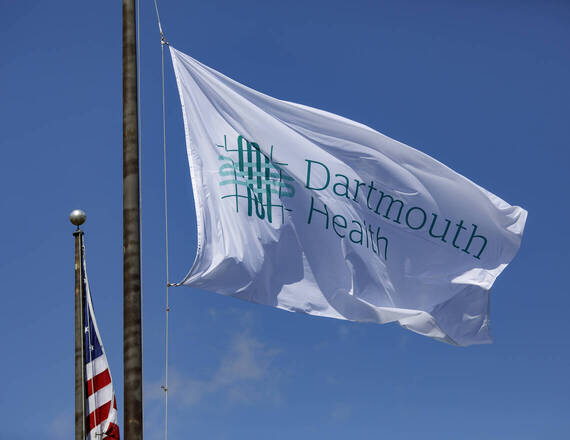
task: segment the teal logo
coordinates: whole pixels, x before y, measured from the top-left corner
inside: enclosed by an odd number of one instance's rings
[[[291,210],[284,207],[281,202],[282,198],[295,196],[295,189],[292,183],[293,179],[284,170],[286,163],[276,162],[273,158],[273,145],[271,146],[269,156],[262,152],[258,144],[245,139],[242,135],[237,137],[237,146],[233,148],[228,148],[226,136],[224,134],[224,144],[215,146],[224,150],[224,154],[220,154],[218,158],[223,162],[219,169],[219,174],[221,178],[220,186],[230,189],[230,193],[222,195],[222,199],[232,200],[235,204],[236,213],[240,211],[240,201],[244,206],[247,200],[247,212],[249,216],[255,215],[260,219],[265,219],[271,224],[275,219],[275,212],[279,213],[282,224],[285,219],[285,212]]]

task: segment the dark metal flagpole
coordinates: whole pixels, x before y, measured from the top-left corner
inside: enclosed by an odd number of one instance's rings
[[[85,440],[85,395],[84,388],[85,384],[84,371],[84,338],[83,307],[83,290],[82,286],[83,268],[81,258],[83,242],[83,232],[79,227],[85,221],[86,217],[85,213],[80,210],[73,210],[70,215],[70,220],[77,228],[73,234],[75,238],[75,440]]]
[[[136,19],[135,0],[123,0],[122,5],[123,21],[122,25],[123,33],[122,47],[123,57],[123,237],[124,287],[123,306],[124,395],[124,440],[141,440],[143,436],[142,403],[142,342],[141,317],[140,246],[139,178],[138,133],[137,75],[136,30]]]

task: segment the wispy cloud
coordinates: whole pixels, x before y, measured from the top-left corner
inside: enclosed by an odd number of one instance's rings
[[[205,365],[171,366],[169,370],[169,433],[177,434],[198,429],[202,426],[201,417],[210,417],[221,412],[231,413],[244,407],[267,406],[279,406],[282,401],[282,386],[291,372],[282,366],[281,351],[265,341],[256,330],[253,314],[227,309],[218,311],[209,311],[209,316],[213,325],[222,318],[225,323],[229,322],[232,333],[220,347],[220,338],[216,343],[216,350],[208,350],[209,368],[205,370]],[[164,403],[165,395],[161,388],[162,380],[145,382],[145,438],[156,440],[164,438]],[[216,439],[233,438],[232,434],[221,429],[220,433],[209,432],[209,438]]]
[[[277,404],[281,401],[280,386],[284,373],[275,362],[280,350],[270,347],[251,332],[252,322],[251,317],[241,315],[239,321],[240,331],[230,338],[227,348],[220,357],[216,366],[206,378],[193,375],[192,371],[182,371],[176,368],[171,368],[169,372],[169,398],[178,406],[193,406],[206,401],[219,399],[225,403],[247,404],[261,401],[265,403]],[[164,394],[160,388],[160,384],[156,382],[148,384],[145,394],[146,399],[155,401],[164,399]],[[214,320],[219,317],[214,313],[210,316]]]
[[[190,406],[198,403],[205,399],[221,395],[228,401],[239,403],[248,403],[264,399],[274,402],[280,401],[277,383],[281,373],[272,363],[278,354],[277,350],[269,348],[248,332],[232,337],[227,351],[210,377],[205,379],[196,379],[184,374],[177,370],[171,372],[169,389],[171,398],[183,405]],[[263,387],[257,387],[260,382],[264,383]]]

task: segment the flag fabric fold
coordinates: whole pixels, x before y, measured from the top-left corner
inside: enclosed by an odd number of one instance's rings
[[[86,427],[87,439],[92,440],[120,440],[120,435],[116,400],[109,367],[95,317],[92,299],[86,272],[85,251],[84,246],[82,249],[83,281],[84,331],[84,351],[85,403]]]
[[[198,242],[196,259],[183,284],[291,311],[355,321],[383,323],[396,322],[413,331],[451,344],[464,345],[490,342],[489,315],[489,294],[492,284],[519,250],[527,213],[524,209],[511,205],[426,154],[394,140],[366,126],[331,113],[266,96],[235,81],[170,47],[182,107],[197,220]]]

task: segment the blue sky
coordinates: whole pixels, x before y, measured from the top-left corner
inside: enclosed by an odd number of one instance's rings
[[[273,96],[327,110],[364,123],[438,159],[504,199],[530,211],[520,253],[494,284],[491,307],[492,345],[459,348],[432,341],[394,325],[365,325],[292,314],[188,288],[171,289],[170,438],[253,439],[423,438],[427,439],[564,438],[570,429],[570,342],[568,270],[570,242],[568,200],[570,152],[570,5],[564,1],[373,1],[160,2],[161,16],[169,41],[177,48],[246,85]],[[87,211],[86,236],[88,270],[100,328],[122,406],[122,209],[121,8],[119,2],[36,2],[4,0],[0,20],[0,74],[2,133],[0,244],[2,378],[2,438],[69,438],[73,432],[73,228],[66,217],[74,207]],[[160,386],[164,373],[164,238],[160,90],[160,44],[151,0],[142,1],[143,234],[145,433],[146,439],[162,439],[163,405]],[[167,58],[167,127],[171,282],[182,279],[195,255],[195,218],[185,150],[181,111],[171,65]]]

